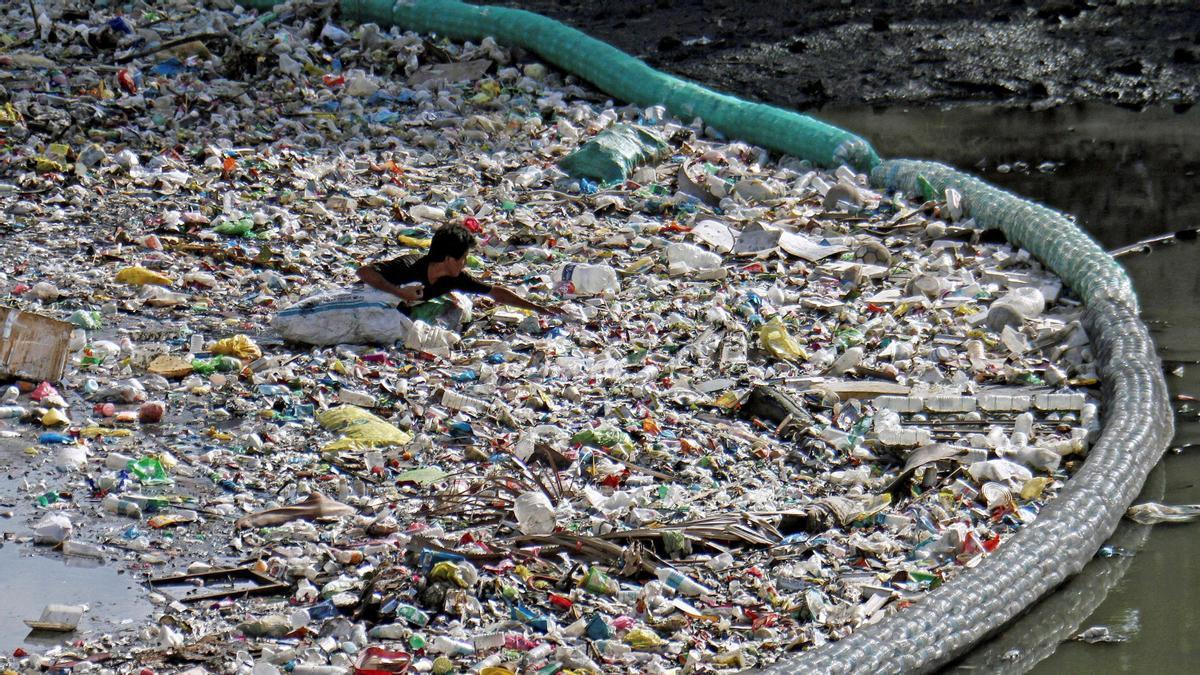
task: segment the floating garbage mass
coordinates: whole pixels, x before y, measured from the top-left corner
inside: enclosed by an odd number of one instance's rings
[[[463,44],[371,25],[337,25],[323,3],[295,3],[265,15],[218,2],[167,2],[126,14],[94,9],[5,8],[15,37],[0,56],[0,208],[1,372],[9,383],[0,406],[0,435],[19,450],[22,489],[13,515],[29,526],[15,541],[101,559],[145,580],[156,622],[39,651],[0,644],[13,668],[53,668],[86,660],[99,668],[172,672],[721,672],[767,665],[877,621],[982,559],[1033,518],[1082,459],[1099,431],[1097,374],[1078,299],[1028,254],[976,227],[953,189],[932,198],[875,191],[850,167],[828,171],[736,141],[656,107],[617,106],[570,77],[490,41]],[[550,312],[534,312],[491,294],[449,293],[399,310],[357,280],[360,267],[427,250],[436,233],[454,226],[471,233],[465,272],[487,288],[504,287]]]

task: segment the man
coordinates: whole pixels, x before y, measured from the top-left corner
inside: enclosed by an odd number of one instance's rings
[[[357,270],[357,277],[370,287],[403,299],[399,310],[409,315],[412,305],[422,301],[428,301],[455,290],[470,294],[487,295],[497,302],[545,314],[557,315],[562,313],[557,305],[542,305],[528,300],[502,286],[483,284],[464,271],[468,253],[475,242],[474,235],[461,224],[448,224],[441,227],[434,233],[429,251],[425,256],[403,256],[382,262],[364,265]]]

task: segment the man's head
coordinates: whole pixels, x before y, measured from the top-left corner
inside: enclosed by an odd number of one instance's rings
[[[458,270],[461,271],[461,263],[465,263],[465,257],[475,242],[474,235],[461,224],[451,223],[442,226],[434,233],[428,255],[430,262],[459,261]]]

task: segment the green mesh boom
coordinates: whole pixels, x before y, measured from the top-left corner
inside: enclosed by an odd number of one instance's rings
[[[760,146],[829,167],[845,164],[865,173],[880,161],[874,149],[862,138],[808,116],[764,104],[746,101],[655,70],[616,48],[548,17],[522,10],[499,7],[469,5],[455,0],[340,0],[341,13],[345,18],[426,33],[434,33],[455,40],[479,40],[488,36],[505,45],[521,47],[540,56],[544,60],[593,84],[600,90],[619,99],[642,106],[663,105],[672,114],[683,120],[699,119],[726,134]],[[268,10],[279,3],[268,0],[240,0],[242,5]]]
[[[935,162],[900,159],[885,161],[871,171],[872,184],[883,188],[903,190],[911,194],[919,193],[918,177],[924,177],[940,195],[950,186],[963,194],[964,211],[985,227],[1001,230],[1009,241],[1029,251],[1080,295],[1088,304],[1103,297],[1127,304],[1136,311],[1138,304],[1132,285],[1124,269],[1066,215],[988,184],[974,176]]]

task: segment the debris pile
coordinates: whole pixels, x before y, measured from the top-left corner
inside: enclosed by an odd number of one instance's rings
[[[120,629],[118,616],[83,641],[10,660],[44,668],[87,659],[117,668],[241,672],[712,672],[770,664],[792,650],[819,646],[908,604],[1000,545],[1054,495],[1098,433],[1098,384],[1078,301],[1026,254],[976,227],[957,193],[882,194],[846,166],[830,172],[721,137],[698,120],[669,119],[658,107],[617,106],[568,76],[490,42],[461,44],[372,25],[341,25],[330,4],[293,2],[263,15],[217,0],[128,10],[42,5],[34,22],[21,2],[8,5],[0,72],[0,291],[9,316],[57,318],[74,328],[16,343],[4,325],[0,354],[64,342],[62,374],[36,377],[10,370],[0,413],[5,466],[20,479],[15,515],[30,527],[7,538],[99,559],[145,579],[157,624]],[[478,235],[468,266],[474,276],[564,307],[552,318],[456,294],[414,309],[418,329],[396,344],[311,347],[284,342],[270,326],[277,311],[315,293],[349,288],[359,264],[422,250],[441,223],[460,223]]]

